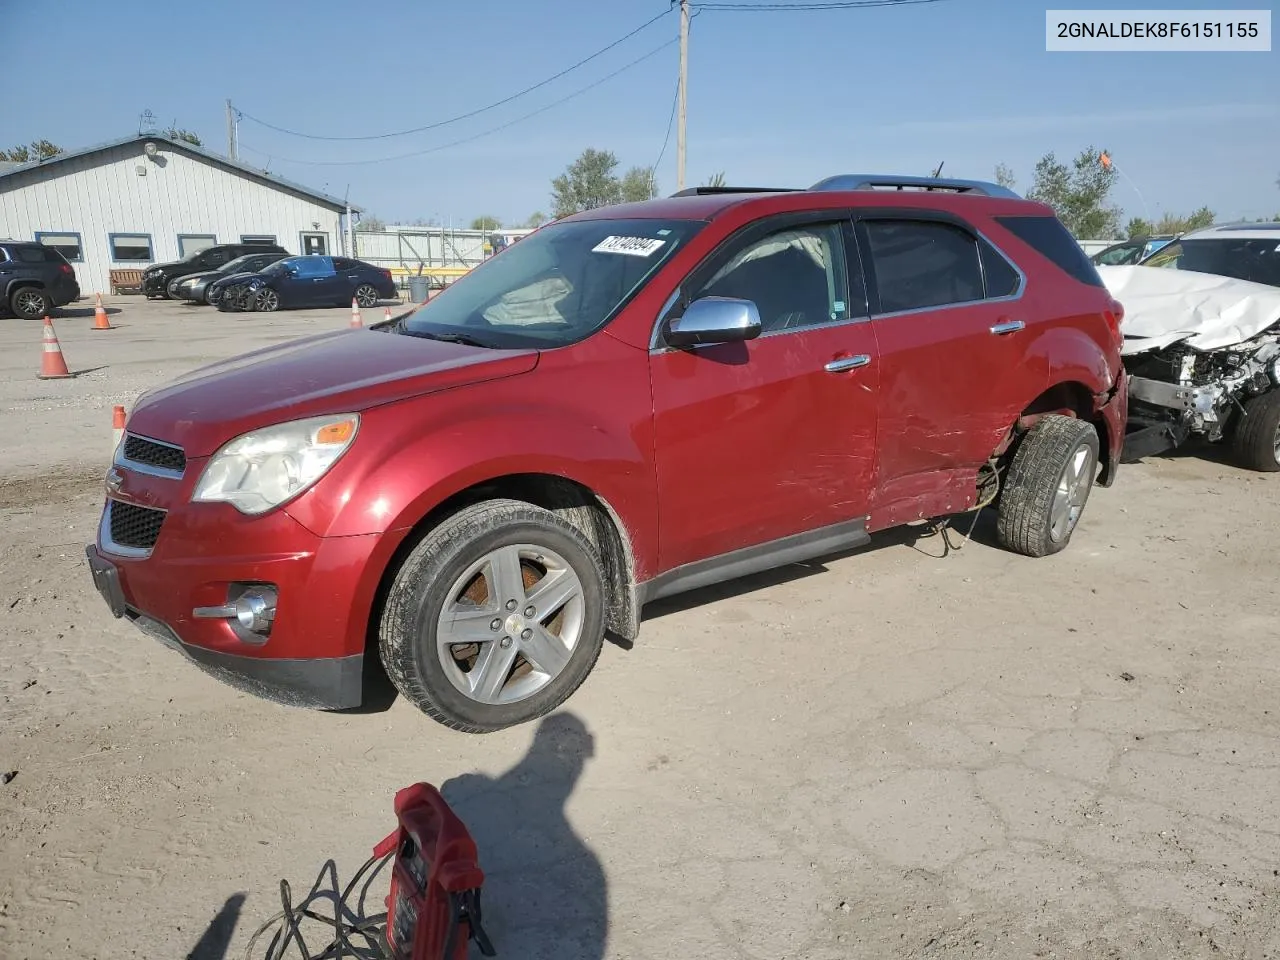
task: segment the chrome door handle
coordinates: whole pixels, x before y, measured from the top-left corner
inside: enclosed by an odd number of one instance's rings
[[[1025,323],[1022,321],[1009,321],[998,323],[990,327],[990,333],[994,335],[1001,335],[1019,331],[1025,328]]]
[[[869,355],[855,355],[855,356],[834,360],[826,364],[824,369],[828,372],[837,373],[857,368],[868,365],[872,359]]]

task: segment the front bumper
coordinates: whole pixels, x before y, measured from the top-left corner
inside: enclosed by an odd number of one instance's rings
[[[94,545],[88,545],[86,554],[96,587],[115,616],[129,620],[144,633],[178,652],[207,673],[229,685],[262,698],[287,705],[320,709],[343,709],[359,706],[363,699],[364,671],[363,655],[301,659],[268,659],[206,649],[183,641],[171,626],[133,606],[126,601],[116,565],[100,553]]]
[[[114,616],[126,619],[219,678],[249,692],[281,703],[324,709],[346,709],[362,702],[364,655],[381,539],[378,535],[326,538],[315,536],[281,510],[251,520],[224,504],[189,504],[189,491],[174,489],[174,481],[128,473],[125,491],[108,495],[96,542],[85,549],[95,585]],[[209,614],[208,609],[225,606],[245,584],[273,586],[277,593],[274,619],[267,637],[251,635],[232,618]],[[175,505],[162,518],[152,547],[119,545],[112,537],[112,510],[159,504],[167,500]]]
[[[167,286],[170,281],[163,275],[156,277],[149,277],[144,274],[142,284],[142,291],[147,296],[167,296]]]

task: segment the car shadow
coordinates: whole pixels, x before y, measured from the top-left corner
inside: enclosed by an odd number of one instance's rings
[[[53,315],[54,319],[94,318],[95,314],[95,306],[79,307],[69,307],[65,306],[56,309]],[[118,307],[104,305],[104,311],[109,316],[118,315],[124,311]]]
[[[519,957],[525,960],[602,960],[605,956],[609,919],[607,878],[601,861],[578,835],[566,816],[566,805],[594,752],[594,738],[581,719],[571,712],[558,712],[541,720],[527,754],[514,766],[497,777],[476,773],[461,775],[442,784],[440,792],[469,829],[477,845],[485,880],[482,892],[482,924],[499,957]]]

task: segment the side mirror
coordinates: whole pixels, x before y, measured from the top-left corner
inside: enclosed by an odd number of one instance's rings
[[[749,300],[717,297],[705,297],[691,303],[681,316],[672,321],[664,335],[664,340],[669,346],[678,347],[746,341],[756,338],[761,333],[761,320],[757,306]]]

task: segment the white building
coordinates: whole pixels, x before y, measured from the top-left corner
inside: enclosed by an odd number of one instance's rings
[[[111,269],[144,268],[151,263],[179,260],[194,251],[217,243],[248,242],[278,243],[293,254],[342,254],[346,211],[359,209],[335,198],[201,148],[157,134],[130,137],[32,163],[0,166],[0,239],[37,240],[58,247],[75,267],[83,294],[106,293]]]

